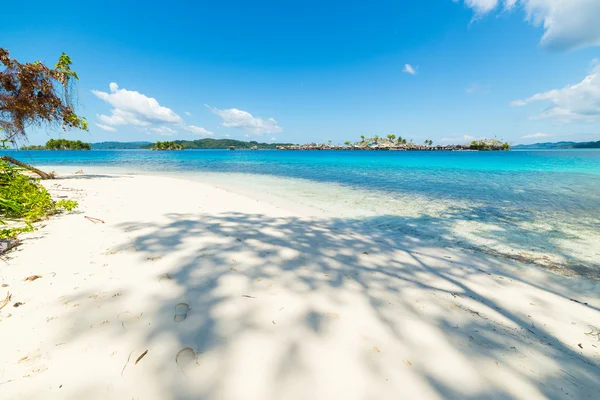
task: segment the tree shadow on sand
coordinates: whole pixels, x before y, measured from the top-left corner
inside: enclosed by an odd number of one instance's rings
[[[133,221],[120,226],[132,239],[116,250],[136,252],[140,260],[140,274],[158,282],[155,298],[147,303],[144,313],[150,327],[138,339],[140,349],[149,349],[143,363],[144,373],[140,378],[161,398],[198,398],[293,399],[320,398],[369,399],[396,398],[585,398],[599,392],[599,351],[581,352],[576,343],[599,346],[595,337],[585,335],[589,325],[600,325],[597,304],[575,304],[569,300],[574,294],[553,279],[540,283],[524,271],[532,267],[465,251],[428,246],[410,234],[395,234],[343,221],[272,217],[256,214],[228,213],[224,214],[169,214],[159,223]],[[414,218],[393,223],[425,226],[433,221]],[[450,229],[441,218],[435,228],[437,233]],[[564,325],[564,331],[546,325],[552,319]],[[594,288],[594,282],[581,281],[580,288]],[[115,329],[115,337],[129,333]],[[569,315],[575,306],[578,315]],[[118,300],[127,303],[127,295]]]

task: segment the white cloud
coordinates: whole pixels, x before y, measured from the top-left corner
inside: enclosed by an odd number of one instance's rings
[[[476,138],[474,137],[469,135],[465,135],[461,137],[447,138],[443,138],[439,140],[442,142],[453,142],[457,143],[458,142],[462,142],[472,140]]]
[[[151,131],[160,135],[167,136],[173,136],[177,134],[178,133],[174,130],[168,127],[164,126],[158,126],[160,127],[150,128],[150,132]]]
[[[468,94],[484,94],[489,93],[490,89],[490,85],[482,85],[478,83],[474,83],[465,88],[465,92]]]
[[[186,111],[184,112],[186,116],[192,116],[192,114],[190,112]]]
[[[405,64],[403,71],[405,73],[412,74],[410,75],[415,75],[416,73],[416,68],[409,64]]]
[[[495,9],[498,5],[498,0],[465,0],[465,5],[473,9],[477,15],[485,14]],[[452,1],[457,2],[457,0]]]
[[[184,129],[198,135],[205,136],[214,136],[214,133],[204,128],[191,125],[190,126],[186,126]]]
[[[154,124],[176,124],[182,122],[182,118],[169,108],[160,105],[156,99],[144,95],[136,91],[131,91],[124,89],[120,89],[116,83],[113,82],[109,84],[110,93],[94,90],[91,92],[98,98],[105,101],[114,107],[111,111],[111,115],[98,115],[98,117],[104,124],[111,125],[129,125],[148,126]]]
[[[241,128],[258,135],[269,133],[273,134],[282,132],[283,130],[278,124],[276,120],[272,118],[265,119],[253,116],[248,112],[234,108],[228,109],[219,109],[206,105],[211,111],[222,118],[223,120],[222,126],[230,128]]]
[[[539,138],[552,136],[553,135],[542,133],[537,133],[533,134],[523,136],[521,137],[525,139],[534,138]]]
[[[110,116],[99,114],[97,116],[100,121],[106,124],[111,125],[125,125],[148,126],[152,124],[140,119],[134,114],[118,109],[113,109]]]
[[[592,122],[600,118],[600,73],[596,73],[587,76],[584,80],[579,83],[562,88],[535,94],[526,99],[513,101],[511,105],[516,107],[523,106],[533,102],[542,101],[550,104],[537,118],[550,118],[562,123],[577,122]]]
[[[596,58],[594,59],[593,59],[590,65],[591,65],[591,72],[592,74],[596,73],[600,73],[600,59]]]
[[[518,3],[524,12],[526,21],[535,26],[543,26],[544,32],[541,41],[542,45],[548,48],[559,50],[569,50],[582,47],[600,45],[600,25],[598,21],[600,14],[600,1],[596,0],[464,0],[464,4],[475,12],[475,19],[479,18],[497,9],[499,5],[503,4],[505,10],[512,10]]]
[[[96,123],[96,127],[97,126],[102,129],[109,132],[116,132],[116,129],[113,127],[101,124]]]

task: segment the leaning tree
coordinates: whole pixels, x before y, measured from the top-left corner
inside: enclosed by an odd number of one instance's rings
[[[75,111],[74,83],[79,79],[75,71],[70,68],[72,60],[63,52],[53,69],[40,62],[26,63],[22,64],[11,58],[7,50],[0,47],[0,65],[4,67],[0,74],[0,130],[4,134],[4,139],[14,144],[27,138],[27,129],[34,127],[59,127],[64,130],[75,129],[88,130],[88,125],[84,118],[77,115]],[[35,172],[44,179],[51,179],[52,175],[20,162],[9,156],[2,156],[4,160]]]

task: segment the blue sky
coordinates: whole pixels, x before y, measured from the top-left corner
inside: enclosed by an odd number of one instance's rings
[[[210,137],[299,143],[331,140],[336,143],[371,135],[394,133],[420,142],[431,138],[435,143],[464,142],[472,138],[497,136],[514,143],[568,140],[600,140],[600,0],[543,0],[311,1],[183,1],[171,6],[164,2],[105,1],[99,2],[62,2],[60,6],[35,0],[27,3],[27,18],[5,18],[0,26],[0,44],[21,62],[40,60],[53,64],[62,51],[70,55],[81,80],[78,86],[80,111],[90,122],[90,132],[59,133],[62,137],[92,141],[171,140]],[[30,143],[39,144],[59,134],[40,130],[30,134]],[[23,15],[23,3],[12,2],[2,5],[5,15]]]

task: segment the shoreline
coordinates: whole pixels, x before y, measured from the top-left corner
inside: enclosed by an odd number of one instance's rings
[[[556,212],[536,215],[527,219],[512,219],[509,213],[472,218],[479,208],[487,209],[488,205],[459,199],[447,199],[412,193],[391,194],[375,189],[359,188],[335,182],[323,182],[300,178],[249,173],[173,171],[152,172],[143,170],[134,171],[120,167],[83,167],[85,172],[167,177],[206,184],[265,203],[311,217],[344,219],[347,223],[366,229],[384,230],[387,234],[408,236],[424,245],[456,248],[504,260],[512,260],[548,270],[561,275],[587,278],[600,281],[600,265],[596,260],[596,250],[600,245],[600,234],[580,224],[577,229],[571,224],[558,223]],[[50,166],[45,168],[66,174],[72,173],[80,167],[60,166]],[[549,234],[559,238],[553,243],[546,238]],[[506,232],[501,240],[496,240],[500,232]],[[564,215],[561,220],[569,220]],[[505,203],[497,206],[503,208]]]
[[[80,202],[80,211],[50,219],[36,232],[24,235],[21,247],[8,254],[2,266],[0,298],[9,290],[13,299],[0,312],[0,365],[0,383],[7,398],[111,398],[328,399],[467,398],[553,398],[566,391],[575,398],[586,398],[600,390],[597,380],[600,358],[595,328],[600,328],[600,289],[595,281],[559,276],[531,266],[453,248],[437,247],[402,235],[391,237],[374,229],[347,224],[344,219],[310,215],[199,182],[153,175],[81,174],[44,182],[53,194],[66,195]],[[94,223],[83,216],[101,219],[105,223]],[[23,280],[32,275],[42,276],[34,281]]]

